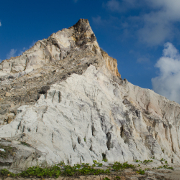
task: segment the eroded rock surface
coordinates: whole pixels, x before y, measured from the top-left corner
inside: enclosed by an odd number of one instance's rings
[[[158,159],[165,158],[169,164],[173,163],[177,165],[180,161],[180,105],[165,98],[148,89],[143,89],[130,83],[126,80],[122,80],[117,68],[117,62],[106,53],[100,49],[94,34],[91,29],[87,20],[80,20],[77,24],[68,29],[63,30],[51,35],[48,39],[39,41],[29,50],[24,52],[22,56],[3,61],[1,64],[1,89],[0,93],[1,97],[1,116],[0,137],[5,138],[12,141],[25,142],[29,144],[42,155],[35,159],[40,165],[46,161],[49,165],[63,161],[68,164],[84,163],[88,163],[92,164],[93,160],[102,161],[102,159],[108,159],[108,163],[112,163],[116,161],[125,162],[125,161],[132,162],[137,159],[142,160],[153,158]]]

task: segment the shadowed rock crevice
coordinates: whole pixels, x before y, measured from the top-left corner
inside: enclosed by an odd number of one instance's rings
[[[112,147],[113,149],[113,146],[111,142],[111,133],[109,131],[106,135],[107,141],[106,146],[107,144],[107,148],[109,151]]]

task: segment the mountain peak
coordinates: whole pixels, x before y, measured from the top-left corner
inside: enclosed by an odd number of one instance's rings
[[[103,59],[102,52],[98,44],[94,33],[91,28],[88,19],[80,19],[77,23],[68,29],[64,29],[52,34],[49,38],[41,40],[35,43],[33,47],[26,51],[20,56],[14,57],[8,60],[4,60],[0,65],[0,76],[8,75],[10,73],[16,74],[21,72],[28,73],[34,70],[42,67],[48,64],[58,64],[70,54],[77,52],[84,51],[82,52],[88,51],[92,57],[97,56],[102,56],[101,59]],[[117,68],[117,61],[113,60],[111,64],[115,64]],[[115,70],[108,67],[109,70]],[[115,76],[117,73],[112,72]],[[108,64],[105,61],[104,64]],[[103,62],[100,64],[103,65]],[[116,67],[116,71],[118,71],[117,69]]]
[[[74,25],[73,26],[76,30],[80,32],[84,31],[88,28],[90,28],[89,20],[87,19],[79,19],[79,21]]]
[[[4,60],[0,65],[0,75],[1,81],[2,91],[0,91],[1,99],[2,116],[0,116],[0,124],[4,124],[4,122],[7,118],[8,114],[12,112],[16,114],[16,111],[19,106],[23,104],[31,104],[36,102],[40,96],[43,88],[48,86],[56,82],[60,82],[68,77],[73,73],[80,74],[84,73],[90,65],[94,65],[98,69],[105,72],[109,76],[117,76],[117,78],[121,78],[117,68],[117,61],[109,56],[100,48],[98,44],[94,33],[91,28],[88,19],[80,19],[75,25],[67,29],[64,29],[52,34],[51,36],[46,39],[40,40],[31,48],[23,53],[21,56],[13,57],[8,60]],[[12,100],[11,96],[15,96]]]

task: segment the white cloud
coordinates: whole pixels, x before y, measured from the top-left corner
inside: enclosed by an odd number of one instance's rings
[[[0,21],[0,26],[1,28],[2,24]]]
[[[139,36],[140,40],[150,45],[158,45],[165,42],[165,41],[173,39],[176,33],[175,31],[176,29],[174,25],[174,23],[179,22],[180,20],[180,10],[179,12],[180,1],[178,0],[170,0],[172,1],[166,0],[146,0],[148,7],[152,8],[151,9],[151,13],[146,14],[141,17],[144,22],[144,26],[139,31]]]
[[[180,0],[143,0],[145,1],[139,0],[121,0],[123,1],[115,0],[109,0],[105,5],[110,11],[122,13],[132,9],[136,9],[139,8],[140,12],[138,16],[128,16],[130,17],[125,20],[131,24],[131,28],[132,34],[134,34],[136,30],[138,37],[140,41],[150,46],[159,45],[167,41],[168,41],[172,40],[179,31],[176,27],[175,24],[180,22],[180,9],[179,11],[180,4]],[[138,27],[133,26],[136,24]]]
[[[174,19],[178,18],[179,20],[180,12],[179,10],[180,2],[179,0],[170,0],[172,1],[166,0],[146,0],[149,5],[150,6],[155,9],[160,9],[161,12],[164,12],[164,14],[168,14],[169,15],[168,19],[174,18],[172,19]]]
[[[180,103],[180,55],[177,49],[170,43],[166,43],[163,51],[163,55],[157,62],[155,66],[155,67],[159,68],[160,72],[159,76],[156,77],[152,79],[152,83],[154,91],[168,98],[169,99],[177,102]]]
[[[14,57],[17,51],[17,49],[11,49],[9,53],[8,53],[6,57],[8,58],[6,59],[11,59],[9,58]]]

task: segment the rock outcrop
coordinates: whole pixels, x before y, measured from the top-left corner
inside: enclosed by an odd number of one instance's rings
[[[180,163],[180,105],[165,98],[148,89],[143,89],[128,82],[126,79],[122,80],[117,68],[117,62],[99,47],[94,34],[87,20],[81,19],[78,23],[68,29],[64,29],[53,34],[49,38],[38,42],[29,50],[23,53],[23,55],[3,61],[0,66],[1,86],[0,93],[1,107],[0,112],[1,116],[0,137],[12,142],[14,148],[13,142],[24,142],[31,145],[32,151],[36,153],[33,163],[44,164],[44,162],[51,164],[63,161],[68,164],[81,163],[92,163],[93,160],[102,161],[105,157],[109,163],[117,161],[123,162],[127,161],[131,162],[137,159],[141,160],[153,158],[158,159],[164,158],[170,163]],[[8,168],[13,168],[17,158],[15,153],[14,158]],[[26,167],[30,165],[24,157],[24,163],[27,163]],[[22,166],[16,163],[16,166]]]

